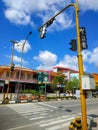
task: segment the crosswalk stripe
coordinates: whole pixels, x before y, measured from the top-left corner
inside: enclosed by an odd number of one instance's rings
[[[18,112],[21,113],[22,115],[26,115],[35,114],[39,114],[39,113],[44,111],[44,112],[48,111],[46,110],[42,109],[44,110],[32,111],[27,112],[29,111],[22,112]]]
[[[47,106],[53,108],[58,108],[56,107],[45,103],[39,102],[37,103],[39,104],[43,104],[41,105]]]
[[[58,120],[56,121],[50,122],[46,124],[45,122],[45,124],[41,124],[40,127],[44,127],[55,124],[67,121],[75,118],[76,117],[70,117],[72,118]]]
[[[28,120],[35,120],[45,118],[44,116],[42,116],[38,117],[31,118]]]

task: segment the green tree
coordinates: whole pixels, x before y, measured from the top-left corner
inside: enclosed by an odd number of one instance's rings
[[[74,91],[73,90],[75,89],[73,88],[79,89],[79,79],[76,78],[78,77],[73,77],[71,80],[67,81],[65,89],[68,90]]]
[[[60,84],[65,84],[66,80],[65,81],[65,76],[63,74],[59,74],[57,75],[53,78],[52,85],[52,89],[57,90],[57,85]]]

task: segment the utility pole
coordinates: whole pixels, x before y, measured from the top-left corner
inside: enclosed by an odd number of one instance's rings
[[[9,76],[8,81],[8,85],[6,95],[7,99],[8,97],[8,96],[10,85],[11,72],[11,68],[13,63],[14,51],[15,44],[19,43],[16,41],[11,40],[11,41],[13,45],[12,49],[12,53],[10,63]]]
[[[19,93],[21,81],[22,68],[23,60],[24,49],[26,42],[31,34],[33,33],[31,32],[29,32],[29,33],[25,39],[24,44],[23,42],[22,48],[21,59],[20,64],[19,77],[18,86],[17,97],[16,101],[17,100],[16,102],[18,102],[19,98]]]
[[[38,30],[42,35],[41,34],[40,38],[45,38],[46,36],[45,37],[46,33],[46,28],[52,24],[56,17],[68,8],[72,6],[75,8],[75,12],[76,24],[77,41],[78,45],[77,50],[78,50],[77,54],[78,52],[78,61],[79,73],[80,87],[80,92],[81,106],[82,120],[82,130],[87,130],[87,120],[86,105],[86,95],[85,90],[82,89],[82,81],[81,79],[84,74],[83,69],[83,63],[81,49],[80,33],[79,19],[78,17],[79,9],[78,4],[78,0],[76,0],[76,1],[75,5],[74,3],[68,5],[56,14],[45,23],[41,26],[40,27]]]

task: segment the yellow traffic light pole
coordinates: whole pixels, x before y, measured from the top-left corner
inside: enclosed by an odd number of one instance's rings
[[[45,23],[41,26],[40,27],[38,30],[40,33],[41,31],[44,26],[47,27],[51,25],[55,19],[56,17],[57,16],[63,12],[64,11],[71,6],[73,6],[75,8],[76,22],[76,30],[77,36],[78,50],[78,61],[79,73],[80,87],[80,91],[81,105],[82,120],[82,130],[87,130],[87,121],[86,106],[86,99],[85,95],[86,97],[85,90],[82,89],[82,80],[81,79],[84,73],[83,70],[83,63],[81,49],[80,35],[79,20],[78,15],[79,9],[78,4],[78,0],[76,0],[76,2],[74,5],[73,3],[68,5],[60,11]]]
[[[87,119],[86,104],[86,94],[84,90],[82,88],[82,83],[81,79],[84,73],[83,70],[83,63],[81,49],[80,34],[79,24],[78,15],[79,10],[78,5],[79,4],[74,4],[75,9],[76,13],[76,26],[77,36],[78,50],[78,62],[79,72],[80,86],[80,91],[81,105],[82,120],[82,130],[87,130]]]

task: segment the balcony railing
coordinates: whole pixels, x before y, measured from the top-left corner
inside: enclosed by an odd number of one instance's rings
[[[33,78],[33,79],[22,78],[20,81],[20,82],[31,83],[37,83],[37,79]],[[13,77],[11,77],[10,80],[10,82],[19,82],[19,78]],[[4,81],[7,80],[8,80],[8,78],[1,76],[0,75],[0,80]]]

